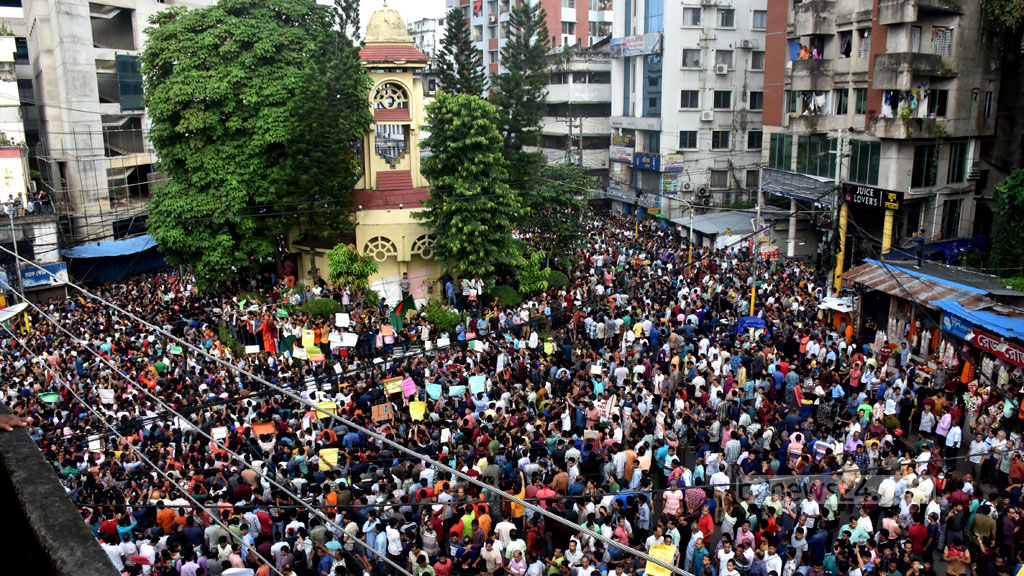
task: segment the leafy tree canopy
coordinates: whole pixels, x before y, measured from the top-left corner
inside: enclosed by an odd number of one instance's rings
[[[1013,172],[996,187],[994,198],[996,204],[992,251],[992,256],[996,266],[1019,270],[1024,262],[1024,169],[1018,169]]]
[[[519,207],[516,197],[508,184],[507,164],[502,155],[503,141],[497,129],[498,113],[494,106],[479,97],[467,94],[451,95],[443,91],[438,93],[436,101],[427,107],[427,121],[430,133],[424,144],[433,151],[433,155],[423,159],[421,170],[434,187],[423,211],[417,212],[414,216],[433,228],[437,237],[435,252],[443,264],[461,274],[478,274],[484,277],[492,275],[496,265],[513,263],[518,256],[511,233]]]
[[[540,171],[537,185],[530,196],[531,210],[524,215],[521,230],[528,236],[531,246],[544,252],[548,257],[563,261],[573,259],[585,238],[586,227],[592,215],[588,200],[589,190],[595,186],[594,180],[582,167],[572,164],[545,165]]]
[[[346,5],[320,6],[313,0],[223,0],[212,6],[191,11],[175,7],[154,15],[142,59],[145,78],[144,101],[153,124],[149,135],[160,157],[159,168],[170,176],[168,183],[153,192],[148,228],[171,263],[191,263],[205,282],[215,283],[252,271],[275,258],[288,231],[298,228],[311,235],[350,225],[348,199],[357,174],[356,145],[372,121],[365,98],[370,85],[355,47],[340,30],[351,26]]]
[[[546,14],[540,3],[524,3],[511,10],[509,21],[509,37],[501,52],[501,62],[508,72],[492,78],[495,89],[489,100],[499,109],[505,147],[505,156],[510,164],[510,181],[522,192],[524,197],[529,197],[541,160],[540,154],[523,150],[523,146],[534,147],[540,143],[540,123],[547,109],[546,96],[546,86],[550,79],[548,52],[551,43],[546,23]]]
[[[364,290],[368,285],[368,278],[378,272],[378,263],[370,254],[358,255],[351,246],[340,244],[325,254],[328,262],[330,281],[336,285],[349,286],[356,290]]]
[[[985,8],[990,18],[994,20],[997,25],[1001,26],[1010,31],[1017,33],[1021,32],[1021,23],[1024,22],[1024,0],[984,0]],[[1024,52],[1024,38],[1022,38],[1020,48]]]
[[[438,75],[441,89],[454,94],[469,94],[480,96],[484,94],[487,84],[481,53],[473,44],[467,19],[461,9],[454,8],[448,12],[445,21],[445,34],[438,57]]]

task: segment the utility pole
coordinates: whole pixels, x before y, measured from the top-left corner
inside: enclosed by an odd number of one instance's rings
[[[6,211],[9,219],[14,253],[15,253],[14,270],[15,280],[15,284],[19,293],[23,294],[24,293],[20,271],[20,259],[13,216],[14,207],[12,206]]]
[[[840,128],[837,148],[835,178],[835,201],[839,208],[838,225],[839,245],[836,257],[833,289],[837,295],[840,291],[842,283],[842,277],[845,257],[848,213],[848,208],[841,190],[841,173],[844,150],[844,131]]]

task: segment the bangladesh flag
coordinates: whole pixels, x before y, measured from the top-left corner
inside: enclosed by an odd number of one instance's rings
[[[404,322],[404,317],[409,310],[416,310],[414,300],[411,295],[407,295],[400,303],[393,308],[390,321],[392,326],[396,332],[402,329]]]

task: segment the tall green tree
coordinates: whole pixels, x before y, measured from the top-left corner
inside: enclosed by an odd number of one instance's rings
[[[349,198],[359,168],[355,148],[373,121],[365,99],[370,85],[353,43],[340,30],[345,24],[344,5],[320,6],[313,0],[223,0],[212,6],[191,11],[172,7],[153,16],[142,58],[145,80],[144,101],[153,124],[149,134],[160,158],[159,169],[167,173],[170,181],[153,192],[148,227],[169,262],[193,264],[204,283],[216,283],[251,272],[278,258],[286,234],[297,228],[315,236],[350,225]]]
[[[984,8],[987,15],[997,27],[1001,27],[1012,34],[1014,38],[1019,44],[1020,51],[1024,52],[1024,38],[1021,34],[1021,25],[1024,20],[1024,0],[984,0]]]
[[[591,220],[592,212],[588,202],[589,192],[596,184],[593,178],[580,166],[566,163],[544,166],[540,171],[537,185],[532,194],[531,203],[534,207],[529,213],[524,215],[521,230],[527,234],[531,245],[545,254],[549,259],[554,258],[564,262],[572,260],[584,242],[587,222]]]
[[[1011,272],[1016,269],[1018,276],[1024,275],[1020,273],[1024,266],[1024,169],[1019,169],[1014,171],[996,187],[994,198],[996,206],[992,245],[992,256],[995,266],[1003,268]]]
[[[516,196],[508,184],[507,164],[502,155],[503,141],[498,129],[498,113],[494,106],[475,95],[452,95],[442,91],[438,93],[436,101],[427,107],[427,122],[430,134],[423,144],[434,152],[422,161],[421,171],[434,187],[423,211],[417,212],[415,217],[430,226],[436,235],[435,252],[445,266],[461,274],[476,274],[487,277],[493,274],[497,265],[514,263],[520,255],[511,234],[519,207]]]
[[[530,198],[529,190],[535,185],[535,177],[541,164],[541,154],[523,151],[523,146],[534,147],[540,143],[540,123],[547,109],[546,98],[546,86],[550,79],[548,52],[551,47],[545,12],[539,3],[524,2],[511,11],[509,22],[509,37],[501,52],[501,64],[508,72],[491,78],[495,89],[489,99],[500,111],[502,133],[505,143],[505,156],[510,164],[511,181],[523,194],[524,198]]]
[[[487,80],[483,65],[482,54],[473,44],[467,19],[461,9],[453,8],[448,13],[445,20],[445,32],[438,58],[438,75],[441,89],[453,94],[470,94],[482,97],[487,86]]]

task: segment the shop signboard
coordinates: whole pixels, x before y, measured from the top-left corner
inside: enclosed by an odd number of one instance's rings
[[[633,160],[634,149],[630,147],[614,145],[609,147],[609,157],[611,161],[631,163]]]
[[[1024,348],[1004,341],[1003,339],[999,337],[980,330],[974,329],[974,337],[973,342],[975,346],[995,356],[1020,367],[1024,367]]]
[[[848,183],[843,185],[844,198],[846,202],[872,207],[884,210],[899,210],[903,200],[903,192],[886,190],[853,184]]]
[[[652,171],[660,171],[661,163],[661,159],[660,155],[656,154],[638,152],[633,154],[633,166],[640,169]]]
[[[36,267],[21,269],[22,285],[23,289],[32,289],[63,285],[68,282],[67,263],[59,263],[42,265],[38,268]]]
[[[668,172],[679,172],[683,171],[683,155],[681,154],[662,155],[662,161],[661,166],[663,171]]]
[[[635,139],[633,135],[613,135],[611,138],[611,144],[614,146],[619,146],[629,148],[635,148]]]
[[[973,331],[973,324],[957,316],[953,315],[948,312],[943,312],[942,319],[942,330],[957,337],[962,340],[967,340],[967,335]]]

